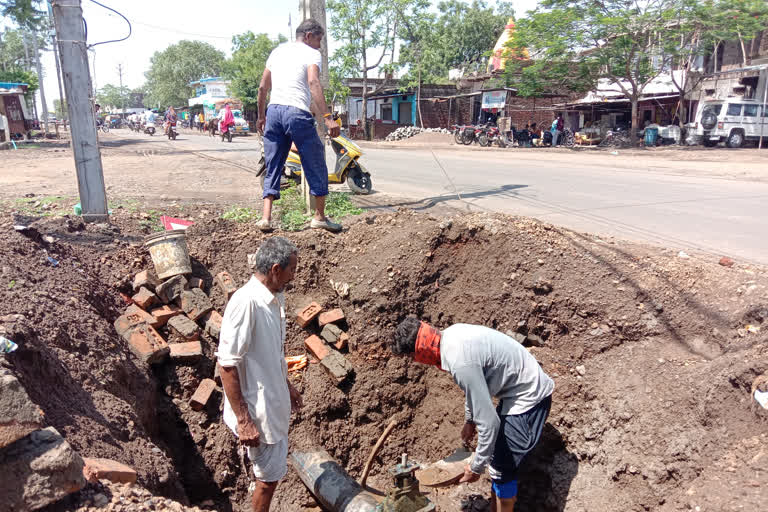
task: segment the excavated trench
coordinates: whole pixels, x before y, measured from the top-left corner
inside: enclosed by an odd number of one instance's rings
[[[521,336],[556,384],[552,411],[542,439],[521,477],[518,510],[676,510],[704,497],[700,488],[726,474],[740,482],[719,494],[737,496],[742,504],[760,503],[746,442],[767,430],[745,398],[753,379],[768,369],[764,330],[742,336],[736,329],[765,322],[766,279],[761,269],[750,269],[750,275],[695,261],[684,261],[655,249],[611,243],[528,220],[503,216],[473,216],[445,219],[404,212],[364,216],[348,222],[349,230],[338,236],[315,232],[286,233],[300,248],[300,270],[287,296],[289,313],[311,301],[345,310],[352,343],[346,356],[356,370],[348,382],[337,388],[316,363],[291,377],[304,396],[305,408],[292,422],[291,444],[296,449],[322,446],[356,478],[383,427],[394,417],[400,423],[377,458],[371,485],[386,487],[385,469],[404,452],[422,462],[439,459],[454,450],[463,418],[463,395],[446,374],[390,355],[385,345],[401,318],[414,313],[442,328],[457,322],[478,323]],[[83,456],[115,458],[137,469],[140,483],[158,494],[218,510],[247,510],[248,484],[231,432],[221,423],[219,393],[203,411],[192,411],[187,402],[202,378],[212,377],[215,341],[204,335],[204,358],[193,364],[164,363],[149,368],[136,361],[111,325],[126,306],[119,292],[127,293],[132,275],[151,266],[137,218],[116,216],[114,226],[86,226],[76,219],[38,220],[25,233],[2,229],[0,245],[4,258],[0,286],[0,326],[21,348],[6,361],[53,424]],[[216,308],[223,313],[225,298],[213,284],[213,275],[227,269],[241,285],[250,276],[246,255],[255,251],[263,236],[251,226],[215,219],[201,220],[187,232],[196,275],[203,278]],[[483,510],[489,482],[431,495],[443,510]],[[300,510],[315,503],[292,470],[277,490],[273,510]],[[286,355],[304,354],[303,339],[314,331],[301,330],[289,314]],[[710,461],[734,460],[735,472]],[[60,262],[55,267],[45,262],[49,255]]]

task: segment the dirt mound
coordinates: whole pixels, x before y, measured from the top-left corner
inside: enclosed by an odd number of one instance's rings
[[[757,510],[765,504],[759,490],[768,486],[768,476],[762,466],[768,427],[753,412],[748,395],[754,378],[767,370],[766,345],[767,320],[758,318],[768,301],[764,271],[738,266],[730,269],[649,248],[613,243],[524,219],[498,215],[438,218],[403,211],[395,214],[360,216],[341,236],[314,231],[287,234],[301,249],[297,279],[287,294],[289,312],[312,301],[345,310],[351,336],[349,359],[356,371],[350,382],[338,389],[315,363],[293,379],[304,395],[305,409],[292,422],[291,444],[295,449],[320,444],[357,477],[374,442],[392,417],[401,422],[380,453],[370,483],[381,490],[389,483],[382,469],[404,452],[419,461],[435,460],[454,450],[463,417],[463,396],[447,375],[389,354],[386,344],[399,320],[413,312],[443,328],[455,322],[480,323],[536,341],[532,351],[556,383],[552,412],[544,436],[521,481],[520,510],[680,509],[690,505]],[[220,420],[217,403],[197,413],[185,405],[201,378],[212,375],[213,340],[205,338],[205,358],[194,366],[168,364],[147,368],[136,361],[110,325],[124,307],[118,291],[127,289],[127,277],[151,265],[141,245],[140,215],[118,212],[114,226],[84,226],[76,219],[36,221],[24,232],[13,231],[9,222],[0,228],[0,249],[3,253],[0,315],[21,314],[25,318],[0,324],[20,348],[6,360],[53,424],[83,456],[115,458],[138,469],[140,483],[155,493],[197,505],[212,499],[217,510],[246,509],[248,478],[240,466],[232,436]],[[250,276],[246,255],[255,251],[263,237],[254,227],[207,216],[187,231],[195,272],[210,290],[214,274],[227,269],[241,285]],[[315,503],[292,470],[277,492],[274,510],[297,510]],[[455,510],[489,488],[483,481],[475,487],[459,487],[432,497],[446,510]],[[303,340],[308,334],[289,319],[286,354],[304,354]],[[332,283],[349,284],[349,295],[340,297]],[[223,312],[225,298],[214,289],[215,308]],[[761,328],[758,332],[744,331],[746,323]]]

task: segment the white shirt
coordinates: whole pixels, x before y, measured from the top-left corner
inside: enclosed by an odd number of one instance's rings
[[[287,379],[287,367],[284,354],[285,320],[285,300],[282,292],[274,295],[256,277],[252,277],[245,285],[234,293],[225,309],[217,353],[218,363],[223,367],[237,367],[242,395],[248,405],[249,413],[260,433],[262,442],[269,444],[275,444],[288,437],[291,408]],[[237,436],[237,419],[229,401],[225,396],[223,419]]]
[[[266,63],[266,68],[270,70],[272,83],[270,104],[292,106],[311,113],[311,93],[309,87],[307,70],[310,65],[316,65],[322,71],[322,58],[320,52],[301,42],[290,42],[282,44],[272,51]]]

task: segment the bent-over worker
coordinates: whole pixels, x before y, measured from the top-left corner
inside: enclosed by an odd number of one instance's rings
[[[248,282],[233,294],[226,307],[221,329],[217,357],[225,395],[223,419],[247,450],[257,482],[252,498],[253,512],[267,512],[279,480],[287,473],[288,435],[291,411],[299,411],[303,404],[301,396],[288,379],[284,351],[285,325],[285,300],[282,292],[286,284],[293,280],[298,262],[298,249],[293,243],[283,237],[272,237],[263,242],[256,253],[254,274]]]
[[[413,317],[408,317],[398,325],[391,349],[395,354],[411,355],[418,363],[433,365],[450,373],[456,383],[465,392],[465,423],[461,432],[462,440],[467,444],[478,434],[477,449],[460,482],[476,482],[488,466],[494,495],[493,510],[500,512],[513,512],[517,496],[518,470],[523,460],[538,442],[550,410],[554,382],[540,367],[535,358],[518,342],[505,334],[484,326],[465,324],[456,324],[441,331]],[[494,408],[492,397],[499,398],[498,406]]]

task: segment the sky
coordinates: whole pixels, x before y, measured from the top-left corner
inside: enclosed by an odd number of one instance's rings
[[[206,41],[230,56],[232,36],[249,30],[255,33],[266,33],[275,38],[280,34],[289,36],[288,20],[291,16],[294,31],[300,21],[299,0],[228,0],[223,3],[207,0],[100,0],[100,2],[121,12],[132,23],[132,34],[126,41],[95,46],[90,53],[91,70],[97,89],[106,84],[120,85],[118,66],[122,67],[123,84],[131,88],[138,87],[144,83],[144,72],[148,69],[152,55],[183,39]],[[82,0],[83,12],[88,28],[88,43],[123,38],[129,31],[124,19],[88,0]],[[55,63],[52,52],[43,52],[40,63],[44,66],[46,102],[51,110],[58,91]],[[537,0],[513,0],[517,18],[536,6]],[[329,51],[331,55],[336,46],[335,40],[329,39]],[[489,5],[495,5],[495,0],[488,0]],[[38,95],[38,107],[42,106]]]

